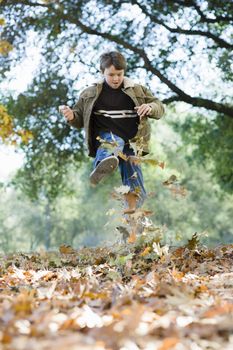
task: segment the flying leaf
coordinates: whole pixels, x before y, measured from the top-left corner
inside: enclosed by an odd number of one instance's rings
[[[139,197],[137,193],[133,192],[129,192],[125,194],[125,199],[128,205],[128,210],[134,211],[136,210],[136,206],[138,198]]]
[[[70,245],[61,245],[59,248],[60,253],[63,254],[72,254],[76,252]]]
[[[160,164],[158,160],[155,159],[143,158],[143,163],[147,163],[154,166],[158,166]]]
[[[188,244],[187,242],[186,247],[190,250],[194,250],[198,247],[199,243],[199,239],[200,239],[198,234],[196,231],[192,236],[192,237],[189,241],[188,239]]]
[[[172,175],[168,178],[169,179],[165,181],[164,180],[163,185],[168,186],[172,184],[177,181],[177,176],[173,174],[174,175]]]
[[[137,179],[138,175],[136,171],[135,171],[131,177],[128,179]]]
[[[136,236],[135,232],[132,232],[128,238],[128,243],[135,243],[136,240]]]
[[[160,167],[163,169],[165,168],[165,162],[161,162],[158,164],[159,166]]]
[[[129,193],[130,189],[130,187],[126,185],[122,185],[118,187],[114,187],[114,189],[117,193],[121,194],[125,194]]]
[[[121,158],[125,161],[128,161],[129,157],[122,152],[120,151],[118,151],[117,154],[117,156]]]
[[[136,156],[129,156],[129,160],[132,164],[137,165],[141,164],[142,162],[142,157]]]
[[[116,209],[114,208],[110,208],[112,209],[109,209],[106,213],[107,216],[111,216],[115,214],[116,213]]]
[[[122,234],[123,241],[126,242],[126,241],[130,235],[130,234],[126,227],[122,226],[119,226],[115,228]]]

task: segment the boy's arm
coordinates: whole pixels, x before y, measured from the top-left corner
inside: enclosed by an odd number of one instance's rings
[[[142,85],[143,91],[145,94],[145,101],[147,105],[148,103],[151,108],[150,115],[149,113],[148,117],[156,119],[160,119],[164,114],[165,113],[165,109],[164,106],[160,100],[155,97],[149,89],[143,86]]]
[[[73,127],[78,128],[82,128],[84,126],[83,117],[83,101],[81,97],[80,97],[77,103],[75,104],[73,110],[72,108],[74,118],[73,119],[68,121],[68,124],[72,126]]]

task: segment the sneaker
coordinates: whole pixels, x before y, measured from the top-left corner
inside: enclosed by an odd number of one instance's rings
[[[90,175],[90,182],[95,185],[97,184],[104,178],[113,172],[118,167],[119,161],[117,157],[113,156],[110,156],[102,160],[92,172]]]

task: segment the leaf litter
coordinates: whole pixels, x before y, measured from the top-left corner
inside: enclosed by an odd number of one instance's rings
[[[125,243],[104,247],[77,249],[61,246],[59,251],[27,254],[13,254],[1,257],[0,300],[0,348],[16,350],[26,349],[54,349],[60,350],[71,349],[183,349],[231,349],[233,345],[233,285],[232,281],[233,273],[232,261],[233,253],[233,245],[208,248],[201,246],[196,235],[183,247],[168,247],[148,237],[153,234],[149,233],[132,238]]]

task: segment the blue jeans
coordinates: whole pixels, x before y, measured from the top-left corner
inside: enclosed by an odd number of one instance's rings
[[[146,197],[146,191],[144,185],[143,177],[141,167],[128,160],[127,161],[119,157],[119,167],[123,185],[129,186],[132,193],[137,189],[140,188],[139,199],[137,202],[137,206],[140,207],[143,203]],[[124,155],[129,156],[135,156],[133,149],[130,148],[128,144],[125,144],[125,141],[120,137],[116,135],[109,132],[101,131],[99,134],[100,138],[110,142],[114,141],[118,144],[116,148],[116,152],[121,151]],[[109,156],[113,155],[112,151],[100,145],[97,150],[96,156],[94,162],[94,169],[98,163]]]

